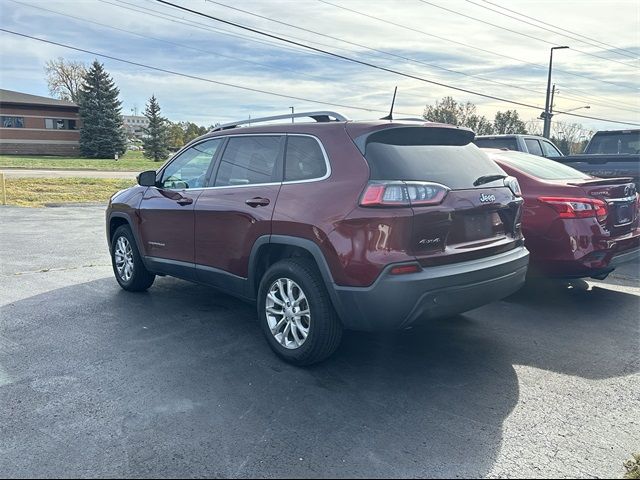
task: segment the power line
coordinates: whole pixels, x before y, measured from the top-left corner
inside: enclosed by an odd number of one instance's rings
[[[443,83],[430,80],[414,75],[364,61],[349,57],[333,52],[321,49],[294,41],[286,38],[227,20],[212,16],[202,12],[185,7],[163,0],[156,0],[157,2],[204,17],[245,30],[305,48],[353,63],[367,66],[372,68],[428,83],[459,91],[470,94],[527,107],[536,108],[540,107],[481,93],[458,87],[448,85]]]
[[[235,36],[251,41],[270,45],[279,48],[285,48],[296,52],[307,53],[304,49],[289,47],[273,42],[266,42],[257,40],[251,37],[247,37],[231,33],[227,30],[223,30],[217,29],[199,22],[185,21],[177,21],[173,20],[181,18],[163,12],[151,11],[159,14],[160,15],[155,15],[146,10],[140,10],[113,3],[107,0],[97,0],[99,1],[128,10],[149,15],[172,22],[216,32],[228,35]],[[381,50],[372,49],[366,46],[358,44],[312,31],[290,24],[242,10],[219,3],[219,5],[234,9],[272,21],[320,35],[330,38],[360,46],[364,48],[383,53],[396,57],[416,62],[424,65],[431,66],[430,64],[391,53],[385,52]],[[451,72],[470,77],[478,78],[485,81],[515,88],[540,94],[545,92],[535,91],[535,90],[486,79],[444,68],[433,65],[434,67],[443,69]],[[424,100],[424,96],[420,95],[410,94],[405,91],[402,95],[417,98]],[[122,0],[115,0],[121,3],[131,6],[135,6]],[[269,68],[275,68],[255,62],[252,62]],[[315,52],[309,52],[314,55],[322,55],[322,54]],[[352,53],[354,53],[347,49],[339,49]],[[292,69],[288,68],[288,70],[297,71]],[[306,76],[313,77],[313,76],[306,74]],[[288,36],[291,38],[297,38],[295,37]],[[154,0],[146,0],[150,2]],[[219,2],[211,2],[215,4]],[[314,44],[318,42],[310,42]],[[326,45],[321,43],[318,45]],[[15,2],[17,0],[11,0]],[[137,33],[129,32],[135,34]]]
[[[214,4],[236,11],[259,18],[290,27],[296,29],[345,43],[389,56],[425,66],[442,70],[451,73],[477,79],[485,82],[522,90],[539,94],[545,94],[543,92],[520,86],[485,78],[475,75],[462,72],[419,60],[368,46],[316,31],[275,19],[233,6],[228,5],[214,0],[205,0],[206,2]]]
[[[292,68],[284,67],[275,67],[271,65],[261,63],[215,52],[188,45],[177,43],[131,31],[114,26],[105,24],[80,17],[52,10],[42,7],[14,0],[9,0],[14,3],[61,16],[96,25],[151,40],[183,48],[201,52],[207,54],[240,62],[259,66],[275,70],[280,70],[285,69],[296,73],[305,76],[319,80],[327,80],[317,76],[304,73]]]
[[[522,36],[551,45],[555,45],[556,43],[522,32],[505,27],[468,15],[433,3],[426,0],[419,0],[420,2],[449,12],[484,24],[516,34]],[[637,69],[637,66],[628,64],[621,61],[611,59],[588,52],[574,48],[571,49],[584,55],[585,55],[611,62],[617,63],[628,67]],[[496,13],[509,16],[509,15],[496,11]],[[488,8],[487,6],[482,8]]]
[[[529,88],[513,85],[484,78],[476,75],[472,75],[423,62],[399,55],[384,51],[371,48],[365,45],[349,41],[318,32],[278,20],[224,4],[220,2],[209,0],[204,0],[215,4],[260,18],[304,31],[361,47],[367,49],[411,61],[428,66],[431,66],[472,78],[476,78],[480,80],[526,91],[538,94],[544,94],[544,92],[539,91]],[[217,29],[203,23],[190,21],[164,12],[150,11],[160,15],[154,15],[148,10],[140,10],[126,7],[122,5],[112,3],[106,0],[98,0],[105,3],[129,10],[153,16],[168,21],[219,33],[226,35],[237,36],[252,42],[256,42],[273,46],[277,48],[287,48],[283,45],[272,42],[261,41],[251,37],[242,36],[228,31],[228,30]],[[259,65],[267,68],[280,69],[272,66],[240,59],[242,61]],[[424,100],[424,96],[420,95],[410,94],[404,91],[403,95]],[[305,50],[295,47],[288,48],[301,53]],[[299,72],[297,73],[312,78],[318,78],[315,76]],[[123,0],[115,0],[121,3],[132,6],[133,5]],[[196,50],[205,51],[194,47],[182,46],[185,48],[193,48]],[[280,67],[293,71],[297,70],[285,67]],[[308,52],[317,55],[322,55],[315,52]],[[185,20],[176,22],[174,19],[178,19]],[[633,111],[625,108],[619,108],[623,110]],[[128,32],[137,35],[143,35],[132,32]],[[618,108],[617,106],[610,105],[613,108]],[[154,0],[146,0],[151,3]],[[165,40],[156,39],[160,42]],[[215,55],[217,53],[209,52]],[[11,0],[17,3],[16,0]]]
[[[326,78],[308,74],[286,66],[275,66],[229,56],[196,47],[173,42],[149,36],[110,25],[104,24],[87,19],[44,8],[14,0],[9,0],[15,3],[50,13],[92,24],[137,36],[139,37],[205,53],[216,56],[263,67],[279,71],[284,69],[315,80],[326,82]],[[403,92],[404,96],[419,98],[424,100],[424,96],[420,95],[410,94]],[[103,2],[133,11],[139,11],[105,1]],[[240,36],[250,41],[256,41],[260,43],[266,43],[248,37]],[[219,30],[210,27],[205,30],[213,31],[220,34]],[[296,48],[295,52],[308,53],[300,49]],[[165,18],[161,16],[155,17],[171,21],[171,18]],[[283,46],[273,43],[276,48],[284,48]],[[229,33],[229,35],[236,37],[239,35]],[[190,24],[185,22],[178,22],[190,26]],[[141,11],[139,13],[148,13]],[[321,55],[315,53],[312,55]]]
[[[564,34],[555,30],[541,26],[523,19],[516,16],[505,13],[498,10],[476,2],[472,0],[466,0],[467,2],[482,8],[525,24],[571,39],[597,48],[603,50],[602,46],[579,38],[573,35]],[[637,56],[623,53],[616,51],[611,52],[629,58],[630,58],[636,61],[638,60]]]
[[[15,3],[24,6],[69,18],[121,32],[137,36],[143,38],[171,45],[220,57],[232,60],[259,66],[279,71],[283,69],[294,72],[300,75],[308,77],[317,80],[326,81],[326,78],[324,78],[309,74],[284,66],[274,67],[274,66],[253,61],[230,56],[188,45],[178,43],[150,36],[113,26],[76,16],[26,3],[21,2],[17,0],[9,0]],[[402,95],[424,100],[424,96],[420,95],[410,94],[405,91]],[[106,1],[103,2],[105,3],[127,9],[128,8]],[[533,90],[521,87],[513,86],[515,88],[519,88],[537,93],[541,93]],[[210,30],[219,33],[219,29],[212,29]],[[256,40],[243,36],[250,41],[254,41]],[[275,47],[281,48],[281,46],[274,44]],[[171,21],[170,17],[165,19]],[[507,84],[501,84],[505,86],[510,86]],[[158,16],[158,18],[163,18],[165,17]],[[139,12],[143,14],[147,12]],[[500,84],[502,82],[494,82]],[[280,23],[277,20],[272,20]],[[136,10],[130,9],[133,11],[138,11]],[[230,34],[233,36],[238,36],[236,35]],[[186,22],[185,25],[189,25]]]
[[[142,9],[142,7],[120,0],[115,0],[120,3],[114,3],[107,0],[97,0],[103,3],[107,4],[130,11],[140,13],[157,18],[203,30],[210,31],[252,42],[275,47],[279,46],[275,42],[271,42],[250,37],[222,29],[217,28],[198,22],[185,20],[178,17],[153,10]],[[307,52],[303,52],[302,49],[286,46],[284,48],[290,51],[312,55],[314,54]]]
[[[364,45],[358,44],[324,34],[283,22],[263,16],[244,10],[239,9],[217,2],[212,2],[228,8],[231,8],[272,21],[313,33],[348,43],[354,44],[370,50],[377,51],[382,53],[418,63],[423,65],[430,66],[473,78],[477,78],[484,81],[514,88],[539,94],[543,94],[544,92],[537,91],[530,88],[522,87],[484,78],[476,75],[467,74],[435,65],[401,56],[380,50],[372,49]],[[150,14],[148,10],[140,10],[128,8],[121,5],[117,5],[105,0],[99,0],[99,1],[141,13],[164,19],[168,21],[176,21],[174,19],[179,19],[183,20],[182,17],[178,17],[152,10],[152,12],[158,13],[162,16]],[[187,21],[178,21],[177,23],[204,29],[212,30],[218,32],[222,32],[227,35],[235,35],[227,30],[222,30],[214,29],[199,22]],[[574,74],[570,72],[565,72],[565,73],[585,78],[589,80],[596,81],[626,88],[631,88],[626,86],[615,84],[615,83],[589,77],[578,74]],[[261,43],[265,43],[268,45],[275,46],[278,48],[286,48],[282,45],[277,45],[272,42],[262,42],[254,38],[241,36],[239,37],[249,41]],[[121,3],[132,6],[133,5],[123,0],[115,0]],[[529,64],[536,67],[546,69],[546,67],[534,64]],[[291,38],[307,41],[308,40],[295,37],[289,36]],[[328,45],[312,41],[309,43],[314,43],[325,46]],[[297,48],[293,48],[294,51],[301,52],[302,50]],[[347,51],[353,54],[350,50],[340,48],[340,50]],[[147,0],[148,2],[152,2],[154,0]],[[559,69],[555,69],[558,71],[563,71]],[[310,53],[316,54],[314,51]],[[412,96],[418,97],[414,95],[407,95]],[[495,53],[493,52],[487,51],[490,53]]]
[[[638,54],[629,50],[621,48],[582,34],[551,24],[522,13],[513,10],[493,2],[487,0],[483,0],[484,2],[515,14],[521,17],[524,17],[544,25],[546,25],[556,29],[593,41],[610,48],[614,49],[613,53],[621,54],[619,51],[629,52],[632,56],[628,55],[625,56],[638,60]]]
[[[583,96],[571,93],[566,93],[562,89],[560,92],[556,89],[556,96],[579,102],[582,102],[607,108],[611,108],[619,110],[627,111],[635,114],[640,116],[640,110],[636,110],[616,105],[604,103],[598,101],[586,96]],[[570,92],[572,91],[569,89]]]
[[[174,75],[224,86],[259,93],[307,102],[316,104],[340,107],[363,111],[388,113],[387,110],[353,106],[339,103],[327,102],[279,93],[266,90],[243,86],[226,82],[217,81],[203,77],[166,69],[124,59],[110,55],[89,50],[61,43],[2,28],[0,28],[0,31],[18,36],[61,47],[132,65]],[[398,112],[404,115],[416,116],[416,113]]]
[[[272,34],[250,27],[209,15],[205,13],[174,4],[165,0],[156,0],[157,2],[213,20],[222,23],[278,40],[289,43],[344,60],[350,62],[367,66],[379,70],[431,84],[474,95],[499,101],[529,108],[540,109],[541,107],[474,91],[430,80],[411,74],[349,57],[307,45]],[[578,117],[602,121],[634,125],[640,126],[640,124],[619,121],[565,112],[556,112]]]
[[[326,0],[316,0],[322,3],[372,19],[423,35],[431,37],[486,53],[511,60],[537,68],[546,71],[548,67],[534,63],[525,61],[520,58],[514,57],[478,47],[473,45],[446,38],[382,18],[344,6],[332,3]],[[637,88],[600,79],[565,70],[556,67],[553,71],[563,73],[569,75],[603,83],[622,88],[637,91]]]

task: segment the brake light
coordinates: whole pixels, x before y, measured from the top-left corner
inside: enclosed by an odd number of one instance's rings
[[[370,182],[364,192],[361,198],[360,205],[366,207],[398,207],[419,206],[438,205],[443,201],[450,189],[443,185],[430,182],[414,182],[393,181],[389,182]]]
[[[587,198],[550,197],[540,197],[539,200],[548,205],[558,212],[560,218],[597,218],[598,222],[605,223],[608,213],[607,203],[599,199]]]

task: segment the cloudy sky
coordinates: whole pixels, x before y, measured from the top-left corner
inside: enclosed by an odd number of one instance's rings
[[[554,110],[564,111],[590,105],[574,113],[640,124],[640,1],[564,0],[384,0],[172,0],[168,1],[223,19],[320,49],[423,79],[414,79],[309,50],[149,0],[0,0],[1,28],[154,67],[197,77],[189,78],[99,57],[120,88],[124,114],[142,110],[150,94],[158,96],[164,115],[175,121],[187,120],[206,125],[243,118],[287,113],[292,105],[297,111],[331,109],[355,119],[378,118],[388,110],[394,86],[399,86],[395,111],[402,116],[419,116],[426,106],[447,95],[477,104],[480,113],[493,117],[496,111],[516,108],[524,120],[535,119],[543,108],[550,46],[567,45],[572,48],[555,52],[553,78],[558,90]],[[48,96],[42,65],[56,56],[90,63],[95,56],[0,31],[0,88]],[[625,125],[563,115],[556,116],[554,120],[582,123],[588,129],[621,128]],[[435,82],[532,106],[523,107],[430,83]],[[217,84],[212,81],[289,96],[294,99]],[[342,106],[315,104],[311,100]]]

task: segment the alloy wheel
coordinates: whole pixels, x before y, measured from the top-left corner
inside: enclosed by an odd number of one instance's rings
[[[306,295],[298,284],[289,278],[280,278],[273,283],[269,289],[266,298],[266,315],[269,328],[273,336],[279,344],[288,349],[296,349],[301,347],[305,342],[309,334],[311,318],[309,305]]]
[[[125,236],[121,236],[117,239],[114,251],[115,264],[119,276],[122,281],[127,282],[130,280],[133,275],[134,269],[134,261],[132,248],[130,242]]]

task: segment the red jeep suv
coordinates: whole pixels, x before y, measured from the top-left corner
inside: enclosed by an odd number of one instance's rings
[[[285,360],[302,366],[325,359],[338,347],[343,329],[370,330],[406,328],[420,318],[455,315],[509,295],[522,287],[529,262],[521,231],[521,198],[518,183],[473,144],[473,131],[448,125],[410,121],[352,122],[333,112],[302,113],[316,122],[260,124],[292,116],[282,116],[250,121],[258,126],[240,127],[245,121],[222,126],[188,144],[160,169],[139,174],[138,185],[113,195],[106,214],[107,235],[116,279],[125,290],[142,291],[150,287],[156,275],[169,275],[209,285],[231,294],[257,303],[259,322],[272,349]]]

